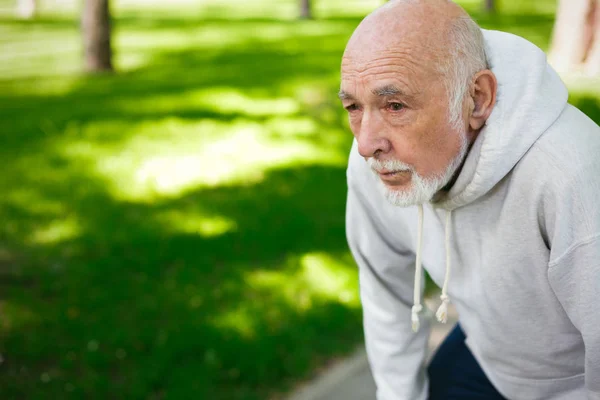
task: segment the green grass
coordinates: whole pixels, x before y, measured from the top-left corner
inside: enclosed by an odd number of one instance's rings
[[[1,399],[261,399],[274,398],[332,358],[350,351],[362,338],[356,271],[344,238],[345,160],[352,139],[336,98],[340,57],[346,41],[362,15],[381,2],[318,1],[316,21],[295,21],[295,1],[257,2],[250,8],[243,2],[184,2],[178,7],[129,1],[115,3],[115,50],[118,75],[81,76],[78,24],[72,4],[57,8],[43,3],[43,15],[32,21],[17,21],[6,12],[11,3],[2,0],[0,28],[0,158],[3,162],[0,184],[0,393]],[[484,26],[512,30],[546,47],[552,25],[551,2],[519,10],[507,2],[499,17],[476,16]],[[573,99],[598,121],[600,116],[595,88]]]

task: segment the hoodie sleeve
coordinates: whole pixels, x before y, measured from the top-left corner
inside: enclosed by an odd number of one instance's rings
[[[570,161],[560,172],[558,166],[552,174],[552,184],[548,184],[547,200],[543,209],[550,242],[550,260],[548,266],[548,279],[553,290],[571,322],[581,334],[585,350],[584,361],[585,385],[589,399],[600,400],[600,233],[600,209],[598,205],[598,193],[600,193],[600,159],[596,156],[600,150],[600,142],[597,138],[598,131],[596,125],[585,139],[585,146],[578,152],[572,151],[566,154]]]
[[[426,400],[428,385],[425,367],[425,361],[430,324],[426,318],[421,317],[421,327],[418,333],[413,332],[411,326],[411,313],[414,273],[414,257],[384,225],[380,211],[382,207],[369,202],[360,189],[365,185],[354,184],[349,178],[349,188],[346,215],[346,226],[348,243],[359,268],[360,293],[363,309],[363,318],[366,347],[370,365],[377,387],[377,400]]]
[[[581,333],[585,348],[585,382],[589,399],[600,399],[600,313],[599,309],[600,299],[600,233],[581,240],[573,245],[566,253],[556,260],[550,263],[549,274],[550,282],[560,302],[574,325]]]

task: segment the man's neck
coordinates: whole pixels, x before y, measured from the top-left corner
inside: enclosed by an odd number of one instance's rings
[[[449,192],[452,188],[456,182],[463,168],[467,158],[475,141],[477,137],[479,132],[477,132],[477,133],[474,137],[470,142],[468,146],[468,149],[462,162],[448,183],[441,189],[439,194],[444,194]],[[436,197],[438,196],[434,196],[434,198]]]

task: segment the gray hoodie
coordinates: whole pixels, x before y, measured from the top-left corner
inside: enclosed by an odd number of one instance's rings
[[[457,181],[445,197],[424,205],[419,219],[419,207],[400,208],[390,205],[376,187],[376,178],[353,144],[348,167],[347,239],[358,265],[366,344],[370,363],[378,389],[377,400],[426,400],[428,384],[424,363],[431,316],[429,309],[417,313],[423,286],[417,257],[438,286],[447,283],[445,293],[458,311],[460,323],[467,337],[467,345],[491,381],[506,398],[513,400],[600,400],[600,129],[595,123],[567,102],[567,89],[547,62],[544,53],[530,42],[508,33],[484,31],[488,59],[499,84],[496,106],[469,153]],[[416,334],[411,327],[411,311],[421,324]],[[420,227],[423,233],[420,252],[418,244]]]

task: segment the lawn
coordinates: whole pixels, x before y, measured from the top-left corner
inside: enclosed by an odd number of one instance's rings
[[[162,399],[261,400],[277,397],[332,359],[346,353],[362,340],[357,274],[344,237],[345,163],[352,138],[337,99],[340,57],[347,39],[362,16],[382,1],[320,0],[316,6],[316,21],[295,21],[296,1],[225,2],[180,0],[176,2],[115,1],[115,75],[81,76],[78,23],[73,2],[44,2],[41,16],[33,21],[17,21],[9,14],[12,2],[0,0],[0,194],[0,399]],[[506,1],[501,16],[488,17],[475,13],[483,26],[517,32],[546,48],[553,21],[553,2],[547,1],[520,7]],[[580,84],[572,100],[598,121],[597,85]],[[478,2],[464,3],[475,12]]]

